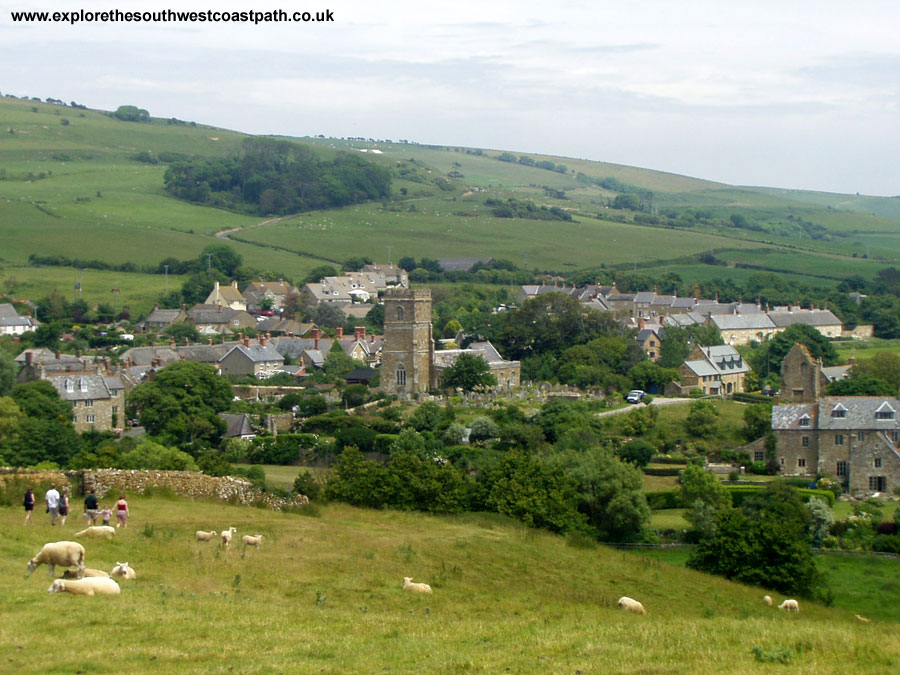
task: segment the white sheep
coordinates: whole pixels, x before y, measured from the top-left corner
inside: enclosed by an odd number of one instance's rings
[[[63,574],[61,578],[64,579],[93,578],[109,578],[110,576],[106,571],[89,568],[85,568],[81,577],[78,576],[78,572],[74,570],[66,570]]]
[[[30,575],[40,564],[47,564],[49,576],[53,577],[55,572],[55,565],[66,567],[76,567],[80,577],[84,569],[85,549],[80,543],[68,541],[61,541],[45,544],[39,553],[27,563],[27,574]]]
[[[763,595],[763,601],[767,606],[771,606],[773,605],[773,601],[771,597],[769,595],[765,595],[764,597]]]
[[[105,537],[108,539],[116,535],[116,529],[111,526],[104,526],[91,526],[74,534],[75,537],[90,536]]]
[[[412,582],[412,577],[403,577],[402,589],[413,592],[424,593],[433,593],[430,585],[423,583]]]
[[[235,527],[230,527],[226,530],[222,531],[221,536],[221,541],[223,546],[229,547],[233,536],[237,531]]]
[[[793,599],[785,599],[778,607],[779,609],[783,609],[789,612],[792,611],[799,612],[799,606],[797,601]]]
[[[214,540],[217,536],[217,531],[211,531],[209,532],[205,531],[200,530],[196,531],[196,541],[204,541],[208,542]]]
[[[111,571],[110,576],[113,578],[121,578],[125,580],[136,580],[136,573],[134,569],[130,567],[128,562],[123,563],[117,562],[115,567]]]
[[[617,604],[618,608],[634,613],[644,615],[646,612],[643,606],[640,602],[623,595],[618,601]]]
[[[94,577],[81,579],[72,580],[56,579],[48,590],[48,593],[68,592],[77,595],[85,595],[89,596],[100,595],[114,595],[120,593],[120,586],[113,580],[108,578]]]
[[[865,623],[870,623],[870,619],[867,618],[856,613],[855,618],[859,621]]]
[[[243,535],[242,540],[244,546],[253,546],[258,548],[260,546],[263,535]]]

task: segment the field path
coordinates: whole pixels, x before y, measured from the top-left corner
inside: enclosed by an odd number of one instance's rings
[[[628,413],[632,410],[638,408],[648,405],[659,406],[667,406],[688,403],[695,399],[687,398],[655,398],[648,404],[641,403],[609,411],[596,413],[596,417],[602,417]]]
[[[284,220],[289,219],[301,214],[291,214],[263,221],[250,226],[242,226],[225,229],[216,232],[215,235],[217,238],[226,239],[232,234],[247,229],[253,229],[280,222]]]

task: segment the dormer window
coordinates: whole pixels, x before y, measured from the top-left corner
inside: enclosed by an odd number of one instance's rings
[[[79,381],[79,390],[82,392],[86,392],[88,391],[87,382],[84,378],[80,378]]]
[[[840,403],[839,403],[831,410],[831,417],[836,418],[846,418],[847,408]]]
[[[65,386],[66,392],[70,393],[74,392],[74,384],[71,380],[67,378],[65,381]]]
[[[798,425],[802,427],[809,427],[810,425],[811,419],[808,415],[804,415],[800,417],[798,421]]]
[[[893,420],[895,417],[895,410],[885,401],[876,411],[875,416],[876,420]]]

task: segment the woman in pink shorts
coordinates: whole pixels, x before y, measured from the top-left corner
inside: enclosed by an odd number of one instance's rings
[[[118,500],[115,504],[117,519],[117,527],[123,527],[127,528],[127,521],[129,513],[128,504],[123,493],[121,494]]]

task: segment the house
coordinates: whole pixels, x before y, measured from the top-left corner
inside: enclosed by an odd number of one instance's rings
[[[711,315],[708,320],[717,328],[726,344],[733,345],[743,345],[748,344],[752,341],[762,341],[774,335],[777,331],[775,324],[766,313],[759,312],[748,314],[719,314]]]
[[[204,304],[211,305],[220,305],[235,310],[247,311],[247,301],[239,290],[237,281],[233,281],[230,286],[221,286],[219,282],[215,280],[213,289]]]
[[[0,335],[22,335],[23,333],[35,330],[41,323],[31,317],[19,315],[12,304],[8,303],[4,303],[0,305]]]
[[[683,381],[670,383],[666,389],[666,394],[687,395],[694,388],[700,389],[704,395],[715,395],[722,396],[743,392],[746,373],[750,371],[749,367],[734,347],[728,345],[716,346],[696,347],[685,361],[678,369]]]
[[[193,324],[201,334],[210,335],[224,334],[231,332],[238,332],[250,328],[255,328],[257,324],[256,319],[246,311],[228,308],[221,305],[198,304],[187,311],[187,321]]]
[[[837,338],[842,336],[842,322],[829,310],[805,309],[789,306],[781,311],[770,311],[768,316],[775,326],[777,332],[781,332],[794,324],[803,324],[811,326],[826,338]]]
[[[176,344],[170,341],[169,346],[131,347],[120,355],[120,359],[129,366],[148,366],[161,367],[180,360],[181,358],[176,350]]]
[[[641,323],[635,339],[647,355],[648,359],[654,363],[658,363],[661,353],[662,340],[661,335],[661,326],[657,324],[646,324],[642,318]]]
[[[242,342],[235,345],[223,356],[218,360],[220,371],[223,376],[252,376],[262,379],[269,377],[281,369],[284,363],[284,358],[275,348],[268,343],[268,338],[262,336],[256,344],[251,344],[250,338],[245,338]]]
[[[343,304],[350,303],[368,302],[378,297],[378,289],[375,284],[375,276],[364,273],[351,272],[341,276],[325,277],[319,281],[305,284],[301,290],[301,299],[304,304],[311,306],[326,302]]]
[[[179,309],[160,309],[155,303],[154,308],[146,318],[137,324],[137,329],[142,332],[150,331],[159,332],[176,323],[184,322],[187,317],[187,314],[183,306]]]
[[[94,430],[99,431],[108,431],[121,427],[124,421],[124,385],[119,377],[105,377],[98,372],[89,373],[54,375],[45,378],[55,387],[61,399],[71,403],[73,411],[73,426],[78,433]]]
[[[274,335],[304,335],[313,324],[303,324],[293,319],[284,319],[275,315],[257,323],[256,330],[258,332],[270,333]]]
[[[263,310],[262,304],[265,300],[269,300],[269,308],[279,312],[283,310],[290,299],[298,297],[300,292],[292,285],[282,280],[274,281],[260,281],[251,283],[243,290],[243,296],[246,302],[246,309],[251,312]]]
[[[225,431],[222,435],[222,439],[237,438],[244,440],[253,440],[256,436],[256,432],[252,427],[250,421],[250,415],[245,413],[237,414],[223,413],[219,413],[219,417],[225,421],[227,426]]]
[[[408,272],[402,268],[391,264],[386,265],[376,264],[365,264],[362,269],[361,272],[374,277],[376,286],[381,291],[385,290],[389,287],[399,286],[405,288],[409,287]]]

